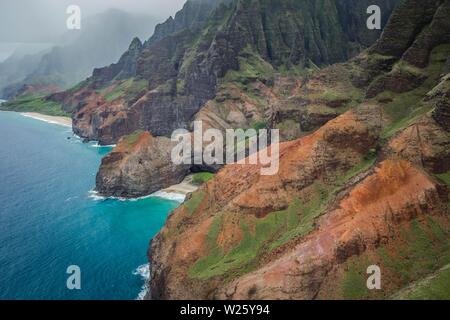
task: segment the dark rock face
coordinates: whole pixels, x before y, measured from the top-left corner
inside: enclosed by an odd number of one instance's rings
[[[421,1],[414,0],[403,2],[393,14],[379,41],[369,50],[369,54],[381,55],[381,59],[373,59],[369,62],[365,61],[362,65],[368,71],[361,83],[367,84],[374,80],[370,85],[367,91],[367,97],[372,98],[386,90],[396,93],[403,93],[418,87],[428,78],[420,71],[428,65],[431,52],[436,47],[450,42],[450,36],[448,32],[450,28],[450,21],[448,17],[450,13],[450,2],[437,0]],[[397,66],[393,68],[396,62]]]
[[[374,47],[372,51],[385,55],[400,58],[416,39],[418,33],[427,25],[431,22],[436,11],[437,6],[442,1],[436,0],[413,0],[411,1],[405,1],[400,4],[398,10],[394,11],[391,17],[388,25],[383,32],[383,36]]]
[[[100,87],[114,79],[115,80],[120,80],[128,78],[133,76],[136,72],[137,60],[142,50],[143,46],[139,38],[134,38],[128,49],[121,57],[118,63],[111,65],[111,66],[99,69],[94,69],[92,77],[97,86]]]
[[[421,68],[427,66],[431,50],[435,47],[442,44],[450,42],[450,18],[449,20],[450,12],[450,1],[437,1],[438,6],[435,12],[431,23],[425,28],[422,31],[405,53],[403,59],[412,65]]]
[[[167,19],[164,23],[158,24],[153,35],[146,44],[157,42],[165,37],[187,29],[201,29],[207,22],[211,11],[221,3],[226,3],[231,1],[229,0],[192,0],[186,2],[182,9],[176,13],[175,18],[171,17]]]
[[[306,65],[311,61],[317,65],[325,65],[346,60],[360,51],[363,46],[372,44],[379,36],[379,31],[371,31],[366,28],[365,13],[368,6],[372,4],[378,4],[388,16],[395,1],[326,1],[319,4],[315,1],[265,1],[239,1],[230,26],[230,31],[241,43],[242,47],[250,44],[262,57],[276,65],[280,65],[285,61],[295,65]]]
[[[431,49],[439,45],[450,41],[450,36],[448,32],[450,25],[448,17],[450,13],[450,4],[448,1],[436,0],[429,0],[425,1],[414,0],[412,1],[404,1],[392,15],[388,25],[383,32],[383,35],[370,51],[388,56],[393,56],[399,58],[403,57],[403,60],[414,66],[422,68],[428,64],[428,59]]]
[[[434,113],[433,111],[433,116],[436,121],[437,122],[448,131],[450,132],[450,97],[445,100],[441,101],[440,100],[437,104]]]
[[[420,86],[426,79],[426,77],[422,75],[418,75],[407,72],[395,71],[391,71],[389,74],[382,76],[377,80],[372,83],[368,89],[366,95],[368,98],[372,98],[376,96],[380,93],[388,90],[395,93],[401,93],[409,91],[414,89]]]
[[[94,108],[84,109],[87,101],[78,101],[74,121],[75,129],[81,136],[101,141],[115,139],[101,136],[102,132],[110,132],[95,127],[121,127],[114,122],[128,118],[126,128],[121,134],[128,134],[137,129],[147,130],[156,136],[169,134],[175,129],[188,127],[194,116],[204,104],[215,96],[218,82],[231,70],[246,71],[240,61],[244,51],[260,57],[276,67],[284,65],[288,68],[294,65],[306,66],[312,63],[320,66],[346,60],[374,41],[379,35],[379,31],[369,31],[365,25],[365,10],[371,4],[381,5],[384,16],[388,16],[397,0],[357,1],[326,1],[320,4],[313,0],[300,1],[292,0],[271,1],[267,0],[230,0],[224,1],[204,0],[200,1],[189,1],[177,15],[157,27],[154,36],[142,45],[134,41],[118,63],[105,68],[95,70],[89,85],[90,90],[106,87],[121,79],[130,78],[148,81],[147,92],[141,99],[120,101],[121,107],[113,105],[112,110],[120,109],[126,116],[117,117],[109,111],[111,103],[99,101],[100,105],[105,104],[101,113]]]
[[[432,114],[432,116],[436,122],[442,126],[447,132],[450,132],[450,73],[446,74],[448,75],[443,76],[442,80],[439,84],[428,98],[435,108]]]
[[[105,196],[126,197],[126,198],[142,196],[150,194],[170,185],[176,184],[181,182],[188,172],[189,168],[185,166],[177,166],[172,164],[170,156],[173,145],[169,138],[161,137],[153,137],[147,131],[123,138],[115,149],[102,160],[101,166],[96,178],[96,190]]]
[[[450,133],[445,131],[445,127],[439,125],[435,119],[426,116],[416,121],[393,139],[389,144],[389,151],[394,153],[397,156],[407,160],[419,166],[424,167],[427,171],[438,174],[447,172],[450,168]],[[444,120],[442,117],[439,119]]]

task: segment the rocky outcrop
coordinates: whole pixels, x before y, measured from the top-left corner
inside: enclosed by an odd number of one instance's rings
[[[391,140],[388,146],[388,150],[402,159],[406,159],[419,167],[422,167],[428,171],[437,174],[446,172],[450,170],[450,134],[430,117],[424,116],[413,123]]]
[[[391,15],[389,23],[386,27],[380,40],[376,43],[372,49],[372,51],[383,55],[401,58],[406,51],[416,39],[417,35],[433,20],[433,17],[439,4],[446,1],[434,0],[421,1],[419,0],[410,0],[408,1],[404,1],[400,4],[398,9]]]
[[[176,13],[175,17],[170,17],[163,23],[157,25],[154,33],[148,41],[148,44],[156,42],[168,36],[187,29],[197,30],[198,29],[202,29],[208,21],[211,13],[214,9],[220,5],[222,6],[232,1],[230,0],[192,0],[186,2],[181,10]]]
[[[443,76],[441,82],[428,94],[427,99],[428,103],[432,104],[435,108],[432,115],[435,121],[441,125],[446,131],[450,131],[450,73]],[[448,62],[445,68],[447,68]]]
[[[102,164],[96,178],[96,190],[106,196],[123,197],[127,198],[148,195],[170,185],[173,185],[181,182],[188,172],[189,168],[181,166],[176,166],[171,163],[170,156],[173,145],[169,138],[161,137],[154,137],[148,132],[137,132],[121,139],[116,147],[102,160]]]
[[[136,73],[137,64],[137,60],[143,48],[143,46],[139,38],[135,37],[132,41],[127,51],[121,56],[120,60],[116,64],[112,64],[111,66],[99,69],[94,69],[92,77],[94,82],[96,86],[100,88],[112,80],[121,80],[133,77]]]
[[[370,85],[367,91],[367,97],[372,98],[387,90],[396,93],[403,93],[420,87],[428,77],[422,71],[429,63],[430,55],[433,49],[440,45],[450,43],[450,36],[445,30],[450,29],[450,23],[448,17],[450,13],[450,5],[449,1],[432,0],[428,1],[404,1],[392,16],[389,23],[380,39],[370,50],[371,55],[381,55],[386,65],[376,66],[377,58],[367,64],[374,65],[370,69],[379,71],[369,73],[371,78],[377,77]]]

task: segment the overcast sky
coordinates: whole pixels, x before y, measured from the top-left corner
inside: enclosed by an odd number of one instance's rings
[[[66,26],[66,20],[68,16],[65,11],[69,5],[78,5],[81,9],[81,15],[82,19],[88,16],[105,11],[111,8],[116,8],[131,12],[146,14],[159,18],[163,21],[170,16],[175,14],[183,5],[186,0],[0,0],[0,62],[8,56],[17,48],[25,45],[28,47],[37,47],[43,43],[51,43],[58,36],[67,31]]]

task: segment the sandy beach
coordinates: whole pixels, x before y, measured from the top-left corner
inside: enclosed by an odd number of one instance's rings
[[[193,176],[189,175],[179,184],[174,185],[160,191],[167,193],[176,193],[181,194],[185,196],[190,193],[195,192],[198,188],[199,187],[193,184],[192,183]]]
[[[70,127],[72,127],[72,119],[68,117],[56,116],[51,116],[38,113],[30,112],[24,112],[26,113],[21,113],[21,115],[46,122],[60,125]]]
[[[162,197],[175,198],[180,201],[183,201],[187,194],[194,192],[199,188],[192,183],[193,176],[189,175],[180,183],[169,187],[165,189],[159,191],[156,193]],[[59,125],[70,127],[72,127],[72,122],[71,118],[59,116],[51,116],[38,113],[30,112],[25,112],[20,114],[21,115],[42,121]]]

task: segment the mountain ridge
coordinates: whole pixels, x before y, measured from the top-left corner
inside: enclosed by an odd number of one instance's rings
[[[220,7],[212,9],[209,2],[199,2],[193,10],[188,2],[182,11],[175,16],[175,20],[170,20],[156,28],[157,32],[155,37],[144,43],[141,54],[137,60],[135,79],[148,81],[147,91],[134,99],[117,101],[122,115],[115,120],[113,115],[108,113],[108,105],[97,95],[90,94],[89,100],[99,99],[99,113],[87,112],[69,100],[63,103],[65,108],[74,110],[74,126],[77,134],[84,138],[96,140],[106,144],[114,143],[122,136],[138,129],[148,130],[157,136],[166,135],[178,128],[188,128],[190,122],[203,104],[214,97],[218,83],[230,71],[240,69],[239,56],[248,45],[254,54],[280,67],[283,63],[309,65],[309,55],[302,58],[293,48],[299,48],[304,52],[310,52],[311,58],[316,64],[325,64],[344,60],[358,51],[353,43],[347,39],[341,27],[333,34],[329,34],[334,28],[329,28],[322,33],[327,35],[328,42],[321,50],[316,47],[309,48],[309,39],[314,39],[314,33],[303,27],[299,21],[305,20],[310,26],[326,25],[326,21],[333,21],[325,13],[321,13],[323,8],[310,1],[297,2],[285,0],[281,2],[261,1],[262,6],[258,7],[259,2],[237,1],[218,2]],[[108,84],[112,87],[117,85],[114,79],[118,72],[114,66],[96,70],[85,90],[98,89]],[[177,24],[177,17],[185,22],[184,10],[194,17],[208,15],[209,19],[202,32],[197,32],[206,21],[199,19],[199,26],[184,28],[183,22],[175,33],[160,38],[158,30],[170,29],[170,25]],[[291,18],[292,25],[286,25],[285,40],[279,42],[275,39],[283,39],[282,31],[277,31],[273,34],[264,34],[265,30],[276,30],[269,27],[263,28],[262,23],[277,24],[285,20],[281,14],[287,10],[284,5],[300,15],[297,19]],[[342,5],[339,1],[320,1],[335,18],[343,9],[335,11],[335,6]],[[316,11],[319,16],[315,21],[303,15],[303,11]],[[395,1],[379,1],[388,13]],[[268,11],[274,11],[273,16],[281,20],[264,22]],[[305,33],[305,40],[296,40],[296,33]],[[332,45],[336,34],[343,45]],[[368,31],[375,40],[380,31]],[[338,27],[341,22],[346,26],[347,20],[336,18]],[[162,119],[169,120],[170,126],[162,125]],[[297,46],[295,41],[306,44],[307,48]],[[241,25],[245,28],[241,31],[233,28]],[[107,126],[114,125],[116,130],[111,131]],[[251,25],[256,22],[260,23],[259,27]],[[329,53],[325,47],[333,48]],[[78,103],[83,105],[83,98]]]

